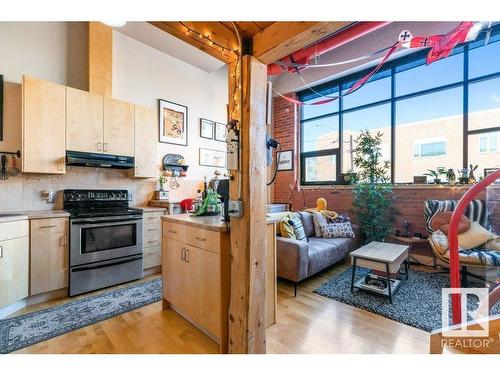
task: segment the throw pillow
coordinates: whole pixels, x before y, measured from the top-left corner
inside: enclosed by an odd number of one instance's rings
[[[314,227],[315,235],[317,237],[322,237],[322,233],[321,226],[327,224],[327,220],[324,215],[317,211],[312,211]]]
[[[335,223],[325,224],[321,226],[321,231],[324,238],[354,238],[355,236],[354,232],[350,223],[346,222],[347,223]]]
[[[450,221],[454,211],[443,211],[445,212],[440,212],[433,217],[430,224],[432,229],[435,231],[439,229],[441,231],[445,234],[448,235]],[[465,232],[470,228],[471,222],[465,215],[462,215],[459,224],[458,229],[458,233],[461,234]]]
[[[472,221],[469,230],[463,233],[458,236],[458,240],[459,246],[463,249],[467,250],[479,247],[484,244],[490,240],[495,239],[497,236],[480,225],[478,222]]]
[[[447,236],[441,231],[438,229],[433,232],[431,236],[431,241],[434,247],[437,251],[439,254],[443,255],[448,252],[449,245]]]
[[[284,215],[279,224],[280,233],[282,237],[287,238],[296,239],[296,238],[293,226],[289,223],[290,217],[289,215]]]
[[[484,247],[487,250],[500,252],[500,236],[499,236],[496,238],[492,239],[487,242],[486,243]]]
[[[293,228],[294,234],[297,240],[300,241],[307,242],[307,239],[303,225],[299,215],[297,214],[293,214],[295,215],[290,215],[289,223]]]
[[[346,215],[345,214],[341,214],[336,217],[337,218],[332,219],[327,217],[328,224],[329,223],[341,223],[350,222],[350,218]]]

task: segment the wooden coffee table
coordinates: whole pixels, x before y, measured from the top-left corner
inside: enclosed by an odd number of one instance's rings
[[[384,295],[388,297],[391,304],[393,294],[401,284],[402,280],[391,278],[391,274],[395,274],[400,271],[402,264],[405,268],[405,273],[406,281],[408,278],[408,252],[409,246],[374,241],[350,253],[352,266],[351,292],[354,292],[354,288],[372,292]],[[355,282],[356,267],[363,267],[385,273],[383,277],[374,274],[370,274]],[[379,286],[366,284],[367,276],[371,278],[371,283],[380,284]],[[385,284],[385,288],[381,287]]]

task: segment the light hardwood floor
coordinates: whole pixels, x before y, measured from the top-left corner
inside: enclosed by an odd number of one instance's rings
[[[326,271],[299,285],[297,298],[293,298],[293,285],[279,280],[278,289],[278,323],[268,328],[267,333],[267,353],[428,353],[429,343],[429,334],[425,332],[365,311],[346,305],[312,293],[315,288],[319,286],[344,267],[338,267]],[[18,353],[217,353],[219,346],[172,310],[162,311],[161,302],[153,304],[92,325],[46,341],[18,351]],[[57,302],[52,302],[35,307],[44,308]],[[60,299],[57,303],[66,302]],[[19,313],[27,313],[27,309]]]

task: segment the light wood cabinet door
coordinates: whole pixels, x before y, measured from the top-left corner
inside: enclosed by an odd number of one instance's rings
[[[134,156],[134,105],[129,103],[106,97],[104,100],[104,136],[103,151],[109,154],[127,156]]]
[[[103,152],[103,115],[104,99],[102,96],[93,94],[88,92],[68,87],[66,89],[66,149],[71,151],[92,152]]]
[[[156,177],[159,172],[157,168],[156,156],[156,152],[158,128],[158,117],[155,109],[136,105],[134,114],[135,120],[135,160],[134,177],[141,178],[147,178]]]
[[[189,283],[185,292],[189,299],[189,309],[187,312],[195,321],[206,329],[216,337],[220,337],[221,312],[220,285],[220,259],[218,255],[211,252],[194,247],[186,245],[186,254],[187,274],[189,279]]]
[[[29,261],[29,240],[28,236],[24,236],[3,241],[0,241],[0,309],[25,298],[28,296],[28,283]]]
[[[66,91],[64,86],[29,77],[23,76],[22,88],[23,92],[23,123],[22,146],[22,171],[32,173],[65,174],[65,127],[66,121],[65,116],[66,112],[65,97]]]
[[[189,287],[190,282],[189,277],[187,274],[186,264],[183,257],[185,246],[183,243],[173,240],[164,238],[162,247],[163,255],[162,273],[163,275],[163,297],[172,304],[182,310],[187,312],[190,301],[186,293]]]
[[[31,250],[30,265],[31,263],[31,273],[30,294],[34,295],[68,287],[69,261],[68,234],[68,219],[64,218],[55,218],[53,219],[47,219],[31,220],[30,226]]]

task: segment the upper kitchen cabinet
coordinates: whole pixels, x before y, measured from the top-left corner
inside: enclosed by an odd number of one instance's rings
[[[104,136],[103,151],[108,154],[127,156],[134,156],[134,106],[133,104],[105,97],[104,100]]]
[[[104,99],[102,96],[93,94],[88,92],[68,87],[66,89],[66,149],[71,151],[90,152],[103,152],[103,117]]]
[[[22,86],[23,98],[22,172],[32,173],[65,174],[65,139],[66,109],[65,100],[66,90],[64,86],[26,76],[23,76]]]
[[[158,173],[156,166],[156,153],[158,122],[158,117],[156,111],[151,108],[135,105],[135,151],[135,160],[134,177],[141,178],[147,178],[156,177]]]

